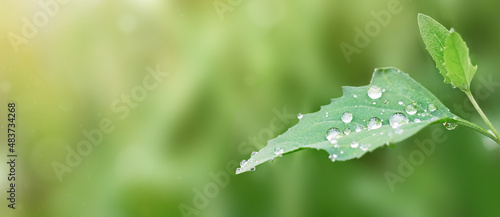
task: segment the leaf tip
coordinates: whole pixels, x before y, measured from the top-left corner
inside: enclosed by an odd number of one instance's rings
[[[417,18],[418,24],[421,29],[422,26],[424,21],[427,20],[432,19],[431,17],[422,13],[418,13]]]
[[[428,16],[422,13],[418,13],[417,16],[417,18],[419,21],[425,18],[425,17],[429,17]]]

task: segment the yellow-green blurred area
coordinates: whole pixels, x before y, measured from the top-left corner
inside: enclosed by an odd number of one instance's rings
[[[402,159],[409,160],[412,153],[420,150],[414,141],[432,139],[432,132],[444,126],[432,126],[392,148],[384,147],[355,160],[331,163],[325,151],[305,150],[286,155],[257,167],[255,172],[234,175],[236,164],[296,123],[296,114],[314,112],[334,98],[342,96],[341,85],[360,86],[369,84],[374,67],[393,66],[404,71],[431,91],[458,115],[484,126],[478,115],[470,110],[464,94],[444,84],[418,33],[417,13],[425,13],[460,33],[469,46],[473,61],[479,68],[472,86],[472,93],[483,96],[478,101],[495,126],[500,127],[499,101],[500,63],[500,1],[482,1],[339,0],[220,0],[218,13],[212,0],[192,0],[60,1],[48,9],[41,6],[50,0],[15,1],[6,0],[0,3],[0,73],[1,141],[0,154],[1,216],[31,217],[198,216],[209,217],[284,216],[395,216],[416,217],[469,216],[500,216],[497,202],[500,197],[500,151],[476,132],[460,127],[453,131],[446,131],[443,142],[436,142],[435,150],[392,190],[384,174],[388,172],[398,174]],[[18,155],[16,167],[16,210],[8,209],[7,150],[7,104],[16,101],[16,150]],[[367,24],[377,22],[372,12],[388,10],[390,4],[398,4],[399,13],[391,15],[390,21],[371,37],[367,45],[349,56],[349,63],[340,47],[341,42],[354,45],[357,27],[364,31]],[[114,102],[124,107],[123,95],[130,96],[150,73],[146,68],[155,69],[169,73],[156,87],[146,91],[127,113],[113,109]],[[68,165],[67,159],[80,143],[89,139],[83,132],[99,129],[103,119],[112,121],[113,131],[102,135],[102,140],[74,165]],[[68,168],[59,179],[53,165],[60,163]],[[25,30],[26,20],[34,25],[36,30]],[[277,113],[289,114],[286,119],[279,119]],[[11,41],[17,36],[17,45]]]

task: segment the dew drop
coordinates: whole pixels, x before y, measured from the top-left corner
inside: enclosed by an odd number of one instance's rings
[[[373,99],[377,99],[381,97],[382,95],[382,93],[381,88],[375,85],[369,88],[367,93],[370,98]]]
[[[454,130],[457,126],[458,125],[454,123],[450,123],[447,122],[443,123],[443,124],[447,130]]]
[[[396,134],[400,134],[404,133],[404,130],[400,128],[401,129],[397,129],[395,132]]]
[[[274,150],[274,153],[277,155],[281,155],[285,152],[284,151],[281,147],[277,146]]]
[[[251,157],[255,156],[258,152],[255,151],[251,153]]]
[[[400,112],[394,114],[390,117],[389,122],[392,127],[393,128],[397,128],[404,124],[407,124],[409,121],[407,117],[402,113],[398,113]]]
[[[434,121],[435,121],[439,119],[440,118],[434,117],[433,117],[429,120]]]
[[[417,113],[417,110],[414,105],[410,104],[408,105],[407,105],[405,109],[406,113],[410,114],[408,115],[413,115]]]
[[[360,132],[362,130],[362,126],[358,125],[357,125],[355,129],[356,132]]]
[[[405,104],[401,101],[398,101],[399,106],[400,105],[404,105]]]
[[[333,144],[337,143],[337,139],[341,137],[342,137],[342,133],[339,129],[335,128],[330,128],[327,133],[326,137],[328,141],[332,144]]]
[[[361,150],[367,152],[365,151],[369,151],[367,150],[372,146],[369,144],[362,144],[360,147]]]
[[[388,104],[389,102],[388,98],[387,100],[386,98],[384,101],[384,104]]]
[[[420,123],[422,121],[420,119],[416,118],[414,120],[415,123]]]
[[[353,117],[352,113],[346,112],[344,112],[341,117],[341,120],[345,123],[350,123],[352,121]]]
[[[431,105],[430,103],[428,107],[427,105],[427,110],[428,108],[430,112],[433,112],[437,110],[437,106],[431,103]]]
[[[241,168],[237,168],[236,171],[236,173],[239,173],[241,170]]]
[[[240,163],[240,167],[244,167],[248,162],[246,160],[242,160]]]
[[[336,160],[338,156],[335,154],[333,154],[329,156],[329,160],[330,158],[332,162],[336,162],[334,161]]]
[[[256,167],[253,167],[249,170],[251,171],[255,171],[256,169]]]
[[[345,136],[346,135],[349,135],[351,132],[352,131],[348,128],[347,127],[344,131]]]
[[[303,114],[302,113],[298,113],[297,117],[299,120],[303,118]]]
[[[373,105],[376,105],[376,102],[372,102]]]
[[[358,148],[359,144],[358,142],[354,141],[353,141],[350,146],[352,148]]]
[[[359,97],[355,94],[352,96],[355,98]]]
[[[343,154],[345,152],[341,150],[340,153],[341,154]]]
[[[371,118],[370,118],[368,123],[367,126],[369,130],[372,130],[380,128],[382,126],[382,122],[379,118],[375,117]]]
[[[328,117],[329,113],[328,115],[328,112],[326,112],[325,117]]]

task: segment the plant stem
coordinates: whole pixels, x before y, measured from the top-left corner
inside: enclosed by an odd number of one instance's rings
[[[457,119],[453,119],[449,121],[452,122],[452,120],[453,120],[457,122],[457,124],[467,127],[468,127],[486,136],[494,141],[498,144],[500,145],[500,139],[499,139],[489,132],[478,125],[463,119],[459,118]]]
[[[500,138],[498,131],[497,131],[484,113],[474,98],[470,90],[466,90],[468,91],[464,91],[475,108],[480,115],[481,117],[491,130],[494,135],[496,138],[497,144]]]

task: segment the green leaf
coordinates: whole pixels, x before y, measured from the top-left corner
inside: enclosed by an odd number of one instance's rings
[[[256,166],[279,156],[305,148],[323,149],[327,151],[331,157],[338,161],[342,161],[361,157],[366,153],[386,144],[399,142],[413,135],[430,124],[444,122],[456,123],[461,120],[453,114],[430,92],[406,74],[395,68],[382,68],[375,71],[370,85],[361,87],[343,87],[344,97],[332,100],[331,104],[321,107],[320,111],[314,113],[303,115],[299,123],[278,137],[269,141],[266,147],[251,156],[250,160],[241,162],[242,167],[237,169],[237,174],[251,170]],[[327,134],[331,129],[337,129],[343,132],[340,138],[327,140]],[[367,129],[376,117],[381,121],[381,126],[377,128]],[[399,118],[402,123],[398,126],[394,123],[398,122],[389,123]],[[348,114],[352,114],[352,121]],[[406,117],[409,121],[405,124]]]
[[[435,61],[437,67],[444,78],[444,83],[450,83],[451,81],[448,75],[446,67],[445,68],[444,51],[447,37],[450,34],[448,29],[430,17],[426,15],[422,14],[418,14],[418,23],[420,31],[421,36],[426,46],[426,48],[434,61]]]
[[[470,60],[469,55],[469,50],[466,44],[461,37],[457,32],[452,31],[449,35],[446,41],[446,46],[444,51],[444,55],[445,65],[448,72],[448,77],[451,81],[451,84],[459,88],[464,91],[468,91],[470,88],[470,84],[472,80],[477,69],[477,66],[473,66]]]

